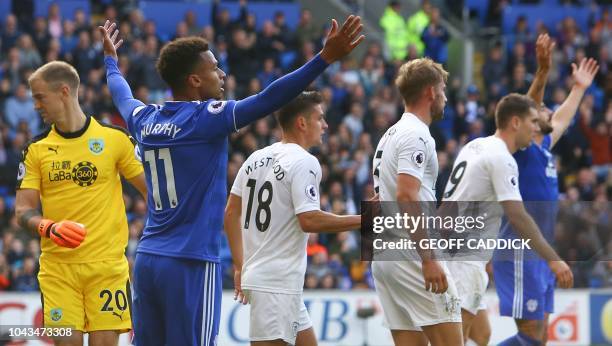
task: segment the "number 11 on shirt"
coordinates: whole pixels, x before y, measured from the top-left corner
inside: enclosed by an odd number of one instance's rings
[[[149,165],[151,173],[151,180],[153,197],[155,205],[155,210],[159,210],[163,209],[160,194],[159,182],[156,158],[163,161],[164,171],[166,179],[166,190],[168,198],[170,202],[170,208],[176,208],[178,205],[178,201],[175,184],[173,166],[169,148],[163,148],[155,150],[149,150],[145,151],[144,159]]]

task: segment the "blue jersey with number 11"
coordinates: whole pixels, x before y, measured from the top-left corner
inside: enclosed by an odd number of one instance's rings
[[[220,232],[223,227],[222,217],[227,194],[226,176],[227,170],[228,134],[236,130],[234,112],[235,101],[222,101],[210,100],[206,102],[179,102],[169,101],[162,105],[149,105],[136,108],[133,116],[128,119],[128,127],[131,134],[137,139],[139,151],[146,174],[148,193],[148,219],[138,248],[139,252],[175,257],[190,258],[217,262]]]

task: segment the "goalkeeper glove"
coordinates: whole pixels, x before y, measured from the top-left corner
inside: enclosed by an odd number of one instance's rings
[[[58,223],[48,219],[42,219],[38,226],[38,231],[41,237],[48,237],[58,245],[63,247],[74,248],[78,247],[82,242],[86,236],[87,232],[83,225],[72,221],[65,220]]]

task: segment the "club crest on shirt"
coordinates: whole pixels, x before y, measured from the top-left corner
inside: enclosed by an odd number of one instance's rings
[[[54,308],[50,310],[50,315],[52,320],[56,322],[62,319],[63,313],[61,308]]]
[[[415,151],[412,155],[412,160],[418,167],[422,167],[424,163],[425,159],[425,155],[423,151],[419,150],[417,151]]]
[[[314,185],[310,184],[312,185],[308,185],[305,190],[306,196],[313,201],[317,201],[318,200],[318,196],[317,191]]]
[[[94,155],[98,155],[101,154],[104,149],[104,140],[95,138],[96,139],[89,139],[89,149]]]
[[[224,107],[225,109],[226,101],[211,101],[207,106],[207,111],[212,114],[218,114],[223,111]]]

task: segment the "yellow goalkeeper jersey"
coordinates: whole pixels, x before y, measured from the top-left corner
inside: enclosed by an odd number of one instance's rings
[[[85,225],[88,233],[79,248],[71,249],[59,246],[46,237],[41,240],[41,259],[64,263],[82,263],[121,258],[124,254],[128,239],[128,226],[121,185],[120,174],[127,179],[133,178],[143,172],[142,164],[137,160],[134,143],[125,129],[100,123],[91,117],[87,117],[86,124],[81,131],[63,134],[53,126],[47,131],[32,139],[23,151],[23,159],[19,166],[17,188],[22,189],[37,189],[40,193],[43,217],[54,221],[69,220]]]

